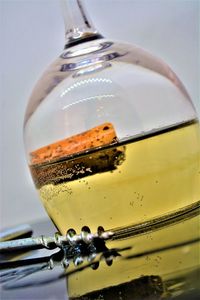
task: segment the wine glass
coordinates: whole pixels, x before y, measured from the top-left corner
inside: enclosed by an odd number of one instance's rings
[[[137,46],[104,38],[95,28],[86,13],[82,1],[76,0],[72,1],[62,0],[66,31],[66,43],[61,55],[48,67],[34,89],[27,107],[24,124],[24,137],[28,163],[34,182],[47,213],[61,233],[65,235],[67,228],[73,228],[78,232],[85,224],[94,232],[99,225],[106,229],[126,231],[140,224],[144,224],[163,218],[167,221],[173,215],[186,213],[199,205],[200,183],[200,128],[195,109],[189,96],[183,85],[171,69],[162,61]]]

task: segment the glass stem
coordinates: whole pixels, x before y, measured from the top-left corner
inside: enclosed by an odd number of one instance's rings
[[[100,38],[102,38],[102,35],[98,33],[87,14],[85,9],[83,5],[83,1],[79,0],[60,0],[61,4],[61,7],[63,14],[65,26],[65,36],[66,40],[65,47],[66,48],[76,45],[83,42],[92,40]]]

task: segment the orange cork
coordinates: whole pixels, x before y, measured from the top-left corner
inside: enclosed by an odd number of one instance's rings
[[[31,164],[38,164],[46,162],[63,157],[84,151],[89,149],[98,147],[110,144],[117,141],[116,131],[111,123],[105,123],[82,133],[78,134],[66,139],[61,140],[52,144],[48,145],[30,153],[31,160]]]

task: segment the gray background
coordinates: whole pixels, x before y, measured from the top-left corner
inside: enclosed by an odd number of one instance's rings
[[[0,83],[1,87],[0,128],[1,132],[0,139],[0,168],[1,225],[5,227],[20,223],[29,222],[43,218],[46,214],[39,200],[35,190],[26,164],[23,145],[23,118],[26,105],[31,91],[36,81],[47,65],[57,57],[63,48],[64,40],[64,27],[58,0],[0,0],[1,19],[0,31],[0,60],[1,72]],[[104,36],[137,44],[148,50],[168,63],[184,83],[195,104],[200,116],[199,80],[199,1],[194,0],[85,0],[89,14],[99,30]]]

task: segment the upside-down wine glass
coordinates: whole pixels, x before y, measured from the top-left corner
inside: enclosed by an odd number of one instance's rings
[[[79,232],[85,224],[94,232],[99,225],[105,229],[126,234],[139,225],[150,224],[153,220],[161,218],[167,222],[173,216],[191,211],[198,203],[200,192],[200,129],[195,109],[189,96],[183,85],[171,69],[162,61],[137,46],[104,38],[94,27],[84,9],[82,1],[62,0],[66,31],[66,40],[64,49],[61,54],[46,70],[35,87],[30,98],[26,112],[24,129],[25,145],[28,162],[34,182],[47,213],[61,233],[65,234],[67,229],[72,228]]]

